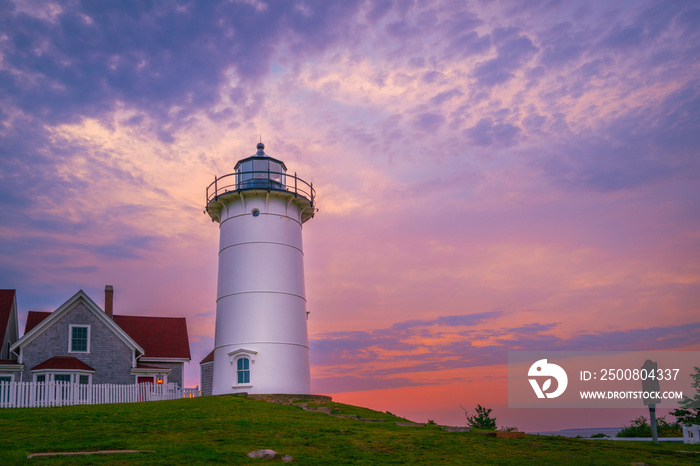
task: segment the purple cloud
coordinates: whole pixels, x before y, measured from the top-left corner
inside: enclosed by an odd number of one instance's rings
[[[631,188],[668,178],[695,176],[698,172],[697,149],[700,145],[700,80],[690,82],[680,89],[669,94],[652,106],[633,109],[608,122],[604,127],[597,129],[596,134],[586,132],[567,139],[565,143],[558,142],[552,145],[557,148],[556,152],[548,151],[542,165],[548,173],[561,183],[603,191]],[[488,142],[488,138],[481,135],[484,131],[472,133],[472,137],[482,137],[481,141]]]
[[[218,87],[225,79],[225,71],[232,68],[244,83],[250,83],[268,75],[272,57],[282,42],[299,55],[316,53],[341,39],[342,24],[357,11],[360,2],[352,1],[337,3],[320,1],[308,3],[304,11],[289,3],[281,3],[272,8],[257,9],[247,2],[210,2],[188,4],[183,9],[178,4],[166,2],[145,3],[139,2],[63,4],[54,22],[46,21],[15,10],[2,16],[0,26],[8,37],[2,46],[5,67],[0,72],[2,100],[50,122],[66,122],[82,116],[95,116],[111,108],[117,100],[133,105],[159,119],[184,118],[196,110],[211,106],[219,100]],[[177,115],[168,113],[173,106],[181,107]],[[31,75],[31,81],[21,77]]]
[[[465,130],[464,134],[472,144],[483,147],[497,146],[498,147],[507,147],[517,143],[521,130],[519,127],[506,123],[499,123],[495,122],[490,118],[483,118],[474,126]]]
[[[535,53],[538,49],[528,37],[519,35],[516,29],[512,28],[498,28],[492,32],[493,43],[496,45],[497,57],[480,63],[475,68],[473,75],[481,86],[490,87],[505,83],[514,77],[514,72],[520,69]]]
[[[417,115],[413,121],[413,128],[426,132],[435,132],[443,125],[445,121],[445,117],[441,114],[430,112],[425,112]]]
[[[366,390],[374,388],[391,388],[417,385],[411,379],[394,376],[404,374],[493,365],[507,363],[507,351],[584,351],[588,350],[625,351],[657,350],[689,347],[700,343],[700,323],[615,331],[584,332],[565,340],[553,333],[559,327],[558,323],[535,323],[512,327],[483,328],[483,326],[456,332],[463,337],[459,340],[447,339],[443,330],[429,329],[435,325],[459,327],[479,325],[499,316],[501,312],[486,312],[472,315],[440,317],[430,321],[407,321],[395,324],[389,328],[365,332],[334,332],[310,339],[312,364],[326,368],[326,373],[333,372],[333,366],[338,366],[339,375],[317,378],[326,392],[336,392]],[[343,369],[348,363],[356,367],[356,375],[348,376]],[[472,345],[473,341],[493,340],[496,344],[484,345]],[[386,364],[385,351],[391,351],[391,364]]]

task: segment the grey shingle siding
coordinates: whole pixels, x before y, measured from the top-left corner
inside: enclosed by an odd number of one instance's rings
[[[141,361],[140,363],[147,366],[169,368],[171,369],[171,373],[167,377],[167,383],[177,383],[179,387],[183,387],[184,375],[184,362],[170,362],[170,363],[154,361]]]
[[[209,396],[212,394],[213,372],[213,361],[211,361],[200,365],[200,374],[201,392],[202,396]]]
[[[25,367],[23,375],[23,381],[32,381],[31,368],[55,356],[70,356],[80,360],[95,369],[92,380],[92,384],[133,384],[135,379],[131,372],[133,357],[133,350],[128,346],[105,324],[101,321],[83,303],[79,302],[67,312],[22,349],[22,356]],[[90,325],[90,353],[74,353],[68,351],[70,325]]]

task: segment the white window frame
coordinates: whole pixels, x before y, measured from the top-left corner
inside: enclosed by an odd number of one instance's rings
[[[233,372],[233,381],[232,388],[249,388],[253,386],[254,376],[254,372],[253,367],[257,353],[257,351],[241,348],[228,353]],[[244,358],[249,359],[249,377],[250,381],[246,383],[238,383],[238,360]]]
[[[91,329],[91,325],[87,324],[69,324],[68,347],[68,353],[73,353],[86,354],[90,353]],[[87,328],[87,351],[72,351],[73,332],[73,328]]]
[[[15,381],[14,374],[12,373],[0,373],[0,378],[4,378],[9,377],[10,379],[9,383],[10,382],[14,382]]]
[[[251,368],[252,364],[250,358],[246,355],[241,355],[236,358],[236,386],[247,385],[251,385]],[[241,382],[240,377],[241,373],[247,373],[248,382]],[[247,368],[239,369],[238,364],[243,362],[247,360],[248,366]]]
[[[71,379],[70,384],[79,384],[81,374],[82,376],[88,376],[88,385],[92,385],[92,378],[93,374],[91,372],[73,369],[69,370],[51,369],[39,369],[41,370],[32,371],[32,376],[33,382],[37,382],[38,375],[45,375],[45,382],[55,382],[55,375],[70,375]]]

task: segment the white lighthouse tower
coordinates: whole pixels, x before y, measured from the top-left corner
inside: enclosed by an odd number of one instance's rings
[[[233,172],[216,179],[207,189],[207,212],[220,226],[216,324],[212,390],[212,395],[245,392],[252,394],[310,394],[310,377],[306,303],[303,266],[302,225],[315,216],[314,186],[289,173],[284,163],[265,154],[264,144],[258,143],[256,154],[238,161]]]

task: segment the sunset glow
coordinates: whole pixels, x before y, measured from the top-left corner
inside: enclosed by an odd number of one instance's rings
[[[104,285],[115,285],[115,314],[187,317],[193,362],[186,369],[186,386],[199,385],[199,363],[214,347],[218,228],[205,213],[205,189],[216,177],[232,172],[236,161],[253,154],[261,137],[266,152],[315,186],[319,213],[302,228],[313,392],[421,421],[464,425],[464,411],[479,404],[493,408],[500,425],[516,425],[522,430],[619,426],[645,411],[595,409],[574,418],[565,408],[538,413],[507,408],[507,352],[514,350],[700,350],[700,9],[695,1],[582,2],[345,0],[341,1],[68,2],[27,1],[3,2],[0,12],[0,288],[16,288],[21,334],[27,311],[52,311],[80,289],[102,306]]]

